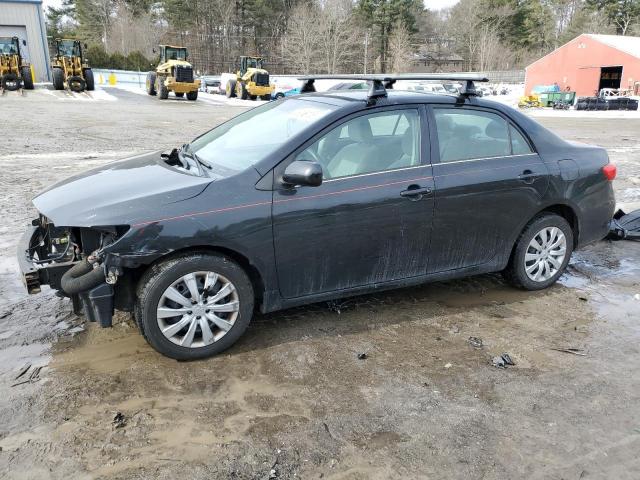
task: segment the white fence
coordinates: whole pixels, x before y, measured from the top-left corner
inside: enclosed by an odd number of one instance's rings
[[[137,85],[141,88],[145,88],[146,77],[148,72],[126,71],[122,70],[100,69],[93,69],[94,78],[96,85],[109,85],[114,86],[118,84]]]

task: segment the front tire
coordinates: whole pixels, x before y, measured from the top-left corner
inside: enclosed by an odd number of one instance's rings
[[[572,229],[567,220],[560,216],[552,213],[544,213],[535,217],[524,229],[517,241],[508,265],[503,274],[506,280],[516,287],[528,290],[538,290],[546,288],[555,283],[565,270],[573,250],[574,241]]]
[[[150,72],[147,74],[146,83],[146,88],[148,95],[155,96],[157,92],[156,91],[156,73],[154,72]]]
[[[158,95],[159,99],[164,100],[168,99],[169,91],[168,87],[165,84],[165,78],[162,76],[158,76],[157,79],[157,87]]]
[[[193,101],[197,100],[198,95],[198,91],[196,90],[197,91],[188,92],[186,95],[187,99],[191,101]]]
[[[247,275],[241,267],[225,256],[202,253],[191,253],[167,260],[152,267],[143,276],[138,284],[136,309],[137,321],[146,340],[159,353],[178,360],[191,360],[209,357],[225,350],[235,343],[245,330],[250,322],[253,313],[254,301],[253,287]]]

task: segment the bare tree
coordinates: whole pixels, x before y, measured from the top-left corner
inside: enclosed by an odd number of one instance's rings
[[[338,73],[348,65],[359,54],[361,33],[353,21],[353,4],[351,0],[322,0],[319,6],[318,31],[319,47],[319,53],[322,60],[322,67],[328,73]]]
[[[411,34],[402,21],[398,20],[394,26],[389,41],[389,57],[391,69],[394,73],[402,73],[410,71],[411,63],[413,55],[413,49],[411,39]]]
[[[319,62],[317,50],[318,36],[318,18],[320,14],[319,8],[313,3],[309,5],[301,4],[295,7],[289,20],[288,31],[283,42],[287,60],[295,70],[301,73],[315,73]]]

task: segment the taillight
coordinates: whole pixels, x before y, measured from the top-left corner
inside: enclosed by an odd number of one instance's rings
[[[615,165],[610,163],[602,167],[602,171],[607,180],[611,181],[615,179],[617,173],[617,169]]]

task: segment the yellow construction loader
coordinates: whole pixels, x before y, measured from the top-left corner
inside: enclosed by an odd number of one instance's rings
[[[275,84],[270,84],[268,71],[263,68],[264,62],[262,58],[258,57],[240,56],[240,68],[236,74],[236,79],[229,79],[225,87],[227,98],[235,97],[254,100],[258,98],[269,101],[275,88]]]
[[[153,96],[157,94],[161,100],[167,99],[170,91],[174,92],[176,97],[182,97],[186,94],[187,100],[196,101],[200,84],[200,80],[194,80],[193,69],[192,65],[187,61],[188,53],[186,47],[181,47],[166,45],[160,45],[160,56],[159,63],[155,70],[147,74],[146,85],[146,89],[148,94]]]
[[[83,45],[79,40],[73,39],[58,39],[54,39],[54,56],[52,60],[53,85],[56,90],[63,90],[65,87],[74,92],[93,91],[95,87],[93,73],[86,60],[83,53]]]
[[[0,90],[5,90],[14,91],[22,88],[30,90],[34,88],[33,76],[32,74],[31,65],[25,62],[20,50],[20,40],[16,37],[0,37]],[[26,41],[22,40],[23,46],[26,46]]]

